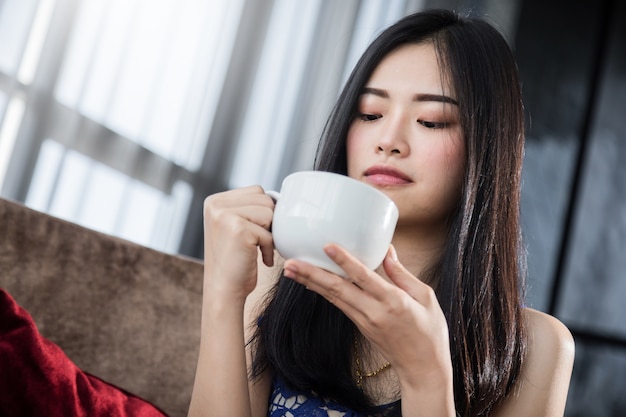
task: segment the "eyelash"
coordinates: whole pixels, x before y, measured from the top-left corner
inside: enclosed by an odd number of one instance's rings
[[[417,119],[417,122],[428,129],[442,129],[447,127],[447,122],[435,122],[424,120]],[[376,114],[359,113],[359,119],[363,121],[368,122],[375,121],[383,116]]]
[[[359,119],[363,121],[373,121],[378,119],[382,117],[381,115],[373,114],[360,113],[359,115]]]
[[[448,124],[445,122],[434,122],[422,120],[417,120],[418,123],[425,127],[429,129],[441,129],[446,128]]]

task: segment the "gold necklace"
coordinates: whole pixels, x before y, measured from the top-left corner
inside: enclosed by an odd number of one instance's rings
[[[356,386],[363,390],[363,382],[364,378],[374,377],[387,369],[391,367],[391,363],[387,362],[377,369],[371,372],[363,374],[361,367],[358,345],[358,339],[355,331],[354,340],[355,368],[356,368]]]

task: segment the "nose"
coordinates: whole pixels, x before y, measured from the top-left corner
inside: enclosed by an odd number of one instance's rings
[[[410,153],[409,136],[409,125],[399,117],[395,120],[388,118],[389,122],[384,125],[381,134],[377,143],[377,152],[381,153],[394,154],[400,156],[406,156]]]

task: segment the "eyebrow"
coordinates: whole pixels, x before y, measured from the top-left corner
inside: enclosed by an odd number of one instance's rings
[[[431,101],[438,102],[449,103],[454,105],[458,105],[458,102],[454,99],[448,96],[443,95],[431,94],[415,94],[412,101],[421,102],[427,102]],[[361,95],[365,95],[369,94],[383,98],[389,98],[389,95],[387,91],[381,89],[369,87],[365,87],[362,91]]]

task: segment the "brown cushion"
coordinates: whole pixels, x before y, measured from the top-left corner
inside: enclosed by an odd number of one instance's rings
[[[172,416],[186,416],[192,387],[199,343],[202,279],[202,263],[198,260],[164,253],[82,227],[28,208],[19,203],[0,198],[0,287],[5,288],[32,316],[42,335],[54,342],[82,369],[150,401]]]

